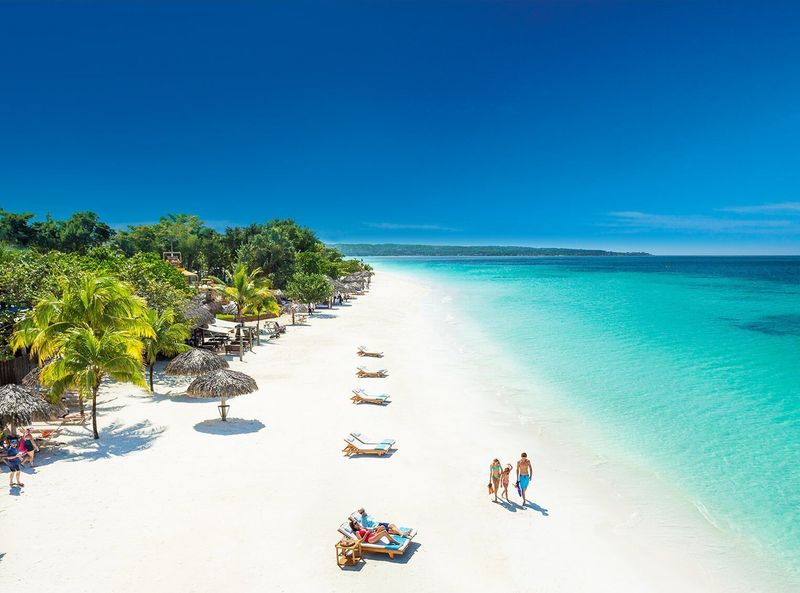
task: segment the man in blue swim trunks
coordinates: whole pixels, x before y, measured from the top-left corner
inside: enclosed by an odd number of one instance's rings
[[[517,481],[523,500],[523,508],[526,504],[526,491],[529,486],[532,475],[532,469],[531,464],[527,457],[527,453],[523,452],[520,459],[517,463],[516,470]]]

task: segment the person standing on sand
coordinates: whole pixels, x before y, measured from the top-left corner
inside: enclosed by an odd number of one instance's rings
[[[523,452],[520,459],[517,463],[516,469],[517,483],[520,490],[523,501],[523,508],[527,502],[526,497],[526,491],[529,486],[532,475],[532,469],[531,464],[527,457],[527,453]]]
[[[510,480],[510,474],[512,467],[509,463],[503,471],[501,482],[503,487],[503,496],[507,502],[510,502],[508,495],[508,488]]]
[[[11,439],[9,448],[7,449],[5,462],[9,465],[10,473],[10,481],[9,485],[12,489],[15,485],[14,481],[16,477],[16,486],[21,487],[25,486],[20,481],[20,476],[21,466],[20,459],[23,455],[18,448],[19,443],[17,439]]]
[[[20,452],[23,454],[21,461],[22,466],[27,459],[31,468],[34,468],[34,461],[35,453],[39,451],[38,445],[36,444],[35,439],[32,435],[29,427],[25,432],[21,440]]]
[[[490,467],[490,481],[489,485],[493,488],[494,498],[494,502],[498,502],[498,493],[502,471],[502,466],[498,459],[494,458]]]

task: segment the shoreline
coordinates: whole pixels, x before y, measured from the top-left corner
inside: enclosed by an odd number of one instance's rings
[[[521,440],[536,440],[545,466],[560,478],[565,477],[589,491],[605,491],[603,503],[618,504],[619,513],[633,510],[628,520],[623,520],[610,530],[621,533],[635,527],[642,530],[652,530],[647,536],[657,536],[661,543],[683,556],[688,549],[702,560],[697,567],[698,572],[714,577],[714,573],[737,575],[730,583],[720,580],[720,590],[775,591],[793,591],[798,581],[789,568],[769,555],[756,539],[720,526],[698,501],[679,485],[665,479],[642,458],[635,455],[603,428],[581,411],[560,400],[558,394],[541,383],[532,383],[529,369],[522,369],[511,360],[507,348],[486,329],[491,323],[491,315],[479,323],[469,313],[450,305],[459,299],[451,297],[453,289],[446,281],[432,275],[393,270],[389,273],[413,281],[427,283],[444,305],[438,314],[447,316],[450,331],[447,337],[470,361],[472,379],[492,387],[491,398],[503,412],[505,427]],[[486,378],[476,371],[482,359],[490,360],[493,369]],[[503,374],[502,381],[491,378]],[[461,346],[475,343],[480,347]],[[388,274],[378,268],[382,277]],[[428,309],[429,320],[434,318]]]
[[[234,584],[247,590],[269,583],[277,590],[371,591],[440,590],[486,591],[501,587],[514,591],[778,591],[767,570],[729,550],[710,526],[695,525],[678,503],[662,515],[645,502],[654,492],[634,489],[635,475],[607,471],[610,464],[588,451],[571,451],[557,434],[565,429],[560,417],[526,419],[501,392],[502,384],[485,380],[475,360],[483,347],[462,348],[434,302],[435,290],[423,280],[378,268],[371,291],[347,306],[315,314],[308,325],[290,328],[285,336],[231,362],[231,368],[249,373],[259,384],[259,392],[229,400],[232,417],[254,421],[240,426],[240,434],[204,433],[204,422],[216,416],[216,400],[189,400],[164,394],[182,386],[159,373],[154,397],[120,384],[104,388],[99,421],[105,433],[99,444],[90,442],[76,429],[79,456],[43,461],[22,495],[0,501],[0,518],[15,541],[26,532],[60,534],[32,557],[10,548],[0,564],[16,585],[65,592],[161,590],[174,587],[203,592]],[[414,550],[393,561],[369,554],[360,572],[339,571],[332,558],[337,526],[360,505],[375,514],[418,529]],[[493,455],[511,464],[522,449],[533,458],[534,478],[529,497],[548,513],[493,504],[486,493],[487,469]],[[342,438],[350,429],[399,440],[397,452],[386,459],[345,459],[341,454]],[[370,391],[391,393],[392,403],[384,408],[351,405],[349,390],[360,385]],[[359,364],[390,370],[388,379],[357,380],[352,373]],[[386,352],[384,360],[363,360],[354,355],[361,343]]]

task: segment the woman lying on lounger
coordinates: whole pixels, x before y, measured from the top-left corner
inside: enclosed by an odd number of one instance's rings
[[[349,521],[350,528],[353,532],[355,534],[365,542],[372,544],[379,543],[385,538],[389,544],[394,544],[398,545],[402,543],[393,538],[383,526],[377,526],[373,529],[365,529],[356,521],[352,517]]]

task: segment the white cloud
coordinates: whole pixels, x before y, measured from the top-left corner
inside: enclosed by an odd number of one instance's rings
[[[609,212],[611,220],[602,225],[628,232],[659,230],[667,230],[683,232],[740,233],[748,234],[771,233],[792,234],[800,232],[800,225],[790,220],[760,219],[748,219],[699,215],[685,215],[657,214],[634,211]]]
[[[800,202],[782,202],[780,203],[770,203],[758,205],[745,206],[729,207],[723,208],[722,211],[737,213],[796,213],[800,214]]]

